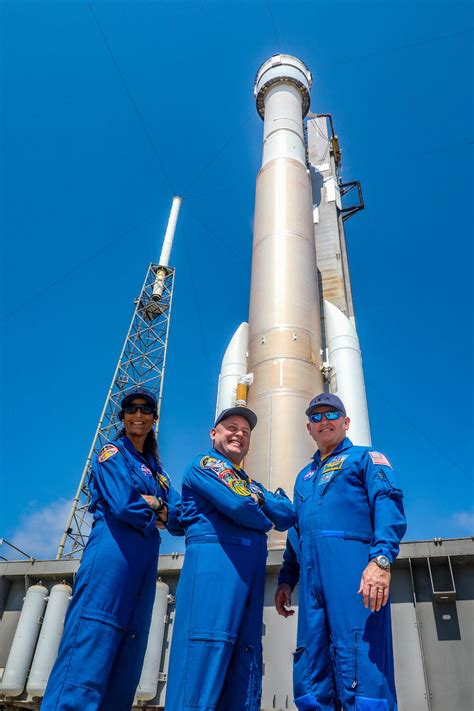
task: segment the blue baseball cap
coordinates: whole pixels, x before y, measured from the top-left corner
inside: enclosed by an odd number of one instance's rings
[[[215,427],[222,421],[228,417],[233,415],[237,415],[242,417],[246,419],[249,425],[251,430],[253,430],[257,423],[257,417],[255,413],[247,407],[241,406],[237,406],[235,407],[229,408],[222,411],[218,416],[215,422],[214,427]]]
[[[308,416],[312,414],[316,408],[323,406],[331,407],[346,416],[346,411],[344,405],[340,399],[340,398],[333,394],[329,393],[321,393],[313,398],[309,404],[308,408],[306,409],[305,414]]]
[[[122,409],[130,403],[133,399],[138,398],[142,398],[151,406],[152,406],[155,412],[157,411],[157,399],[155,395],[149,390],[140,386],[137,386],[127,393],[123,398],[120,405]]]

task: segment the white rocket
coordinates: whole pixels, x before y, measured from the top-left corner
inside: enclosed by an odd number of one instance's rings
[[[249,322],[239,325],[225,353],[220,374],[217,411],[244,402],[257,413],[258,423],[245,464],[246,470],[271,490],[281,485],[291,496],[295,475],[313,455],[314,445],[306,430],[305,408],[315,394],[327,389],[341,397],[352,420],[349,435],[355,444],[370,444],[370,432],[360,349],[354,321],[343,221],[348,210],[342,207],[341,192],[349,189],[338,176],[340,154],[337,137],[329,133],[327,117],[309,114],[312,74],[302,61],[289,55],[279,54],[266,61],[257,72],[254,90],[258,112],[264,121],[262,167],[257,175]]]

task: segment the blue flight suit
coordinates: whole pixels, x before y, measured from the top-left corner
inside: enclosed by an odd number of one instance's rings
[[[146,648],[155,594],[160,535],[156,527],[156,515],[140,494],[160,497],[168,503],[168,530],[175,535],[183,535],[183,530],[179,521],[180,495],[171,488],[169,479],[152,457],[138,452],[126,436],[103,446],[94,464],[90,481],[91,503],[89,510],[94,515],[94,524],[75,579],[73,597],[66,616],[64,632],[57,659],[51,673],[42,706],[42,711],[130,711],[139,680]]]
[[[300,711],[335,711],[339,709],[361,711],[397,711],[389,602],[376,613],[364,608],[362,596],[357,594],[362,573],[371,558],[384,554],[393,563],[399,551],[399,543],[406,529],[401,490],[391,466],[384,455],[367,447],[356,446],[347,438],[323,461],[317,451],[310,463],[297,475],[294,498],[297,516],[296,528],[289,535],[278,582],[289,584],[293,590],[299,578],[299,596],[297,648],[294,657],[294,687],[295,703]]]
[[[252,481],[244,471],[215,449],[211,449],[208,453],[197,458],[184,474],[182,492],[182,521],[186,531],[186,554],[177,592],[177,604],[169,666],[165,710],[171,711],[256,711],[260,709],[262,666],[262,626],[267,545],[266,532],[274,527],[282,532],[295,524],[294,506],[281,489],[272,494],[259,483]],[[264,501],[261,506],[250,496],[250,492],[262,494]]]

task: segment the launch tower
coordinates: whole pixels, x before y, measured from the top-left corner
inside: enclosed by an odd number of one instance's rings
[[[80,557],[88,539],[91,523],[87,512],[90,502],[88,483],[93,459],[107,441],[114,438],[121,426],[118,415],[122,398],[133,388],[141,384],[154,393],[158,402],[158,420],[156,426],[158,430],[163,387],[174,280],[174,268],[169,266],[169,258],[182,198],[175,196],[173,201],[160,257],[159,264],[150,264],[139,296],[135,301],[135,311],[112,380],[72,506],[56,557],[58,560]]]

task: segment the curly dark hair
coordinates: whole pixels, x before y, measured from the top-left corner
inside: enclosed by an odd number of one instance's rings
[[[160,461],[158,445],[156,434],[154,429],[151,429],[148,433],[145,440],[144,445],[144,454],[151,454],[157,466],[160,466]],[[115,439],[117,440],[126,436],[126,431],[124,426],[118,433]]]

